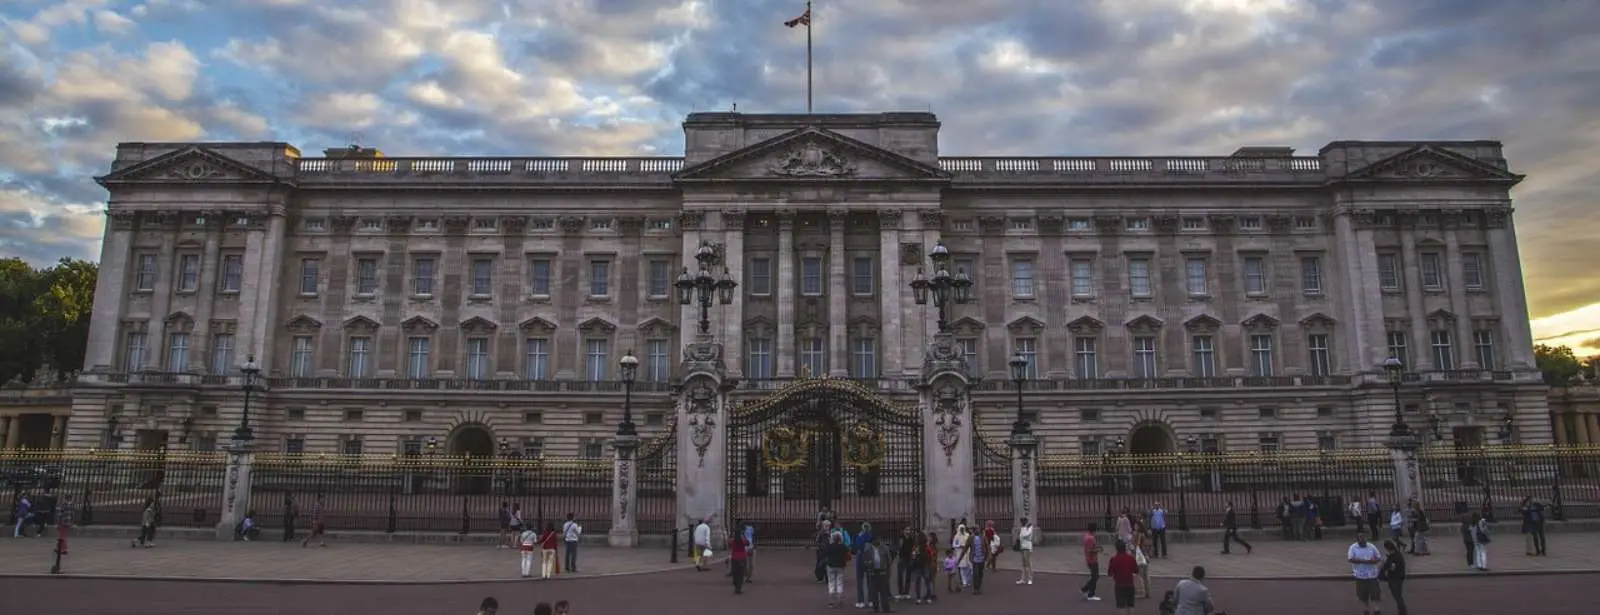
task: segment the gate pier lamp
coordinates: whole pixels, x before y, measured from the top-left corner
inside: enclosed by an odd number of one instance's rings
[[[1027,357],[1019,353],[1009,361],[1012,377],[1017,393],[1017,399],[1016,418],[1012,427],[1012,435],[1017,436],[1024,436],[1031,433],[1031,426],[1024,416],[1023,391],[1024,385],[1028,378],[1028,370],[1030,363]]]
[[[700,315],[699,326],[701,334],[710,334],[709,309],[719,299],[722,305],[731,305],[738,284],[732,277],[728,268],[724,266],[721,278],[715,277],[712,272],[721,262],[721,257],[709,241],[704,241],[694,255],[698,268],[696,274],[691,275],[687,266],[683,268],[681,273],[674,284],[678,291],[680,305],[689,305],[697,299],[700,306]]]
[[[1398,437],[1409,436],[1411,431],[1404,418],[1400,394],[1402,382],[1405,374],[1405,365],[1398,357],[1390,356],[1383,364],[1388,373],[1393,395],[1394,415],[1394,423],[1391,430],[1391,436]]]
[[[639,361],[630,348],[621,358],[619,362],[621,379],[625,392],[622,421],[618,425],[616,433],[619,436],[636,436],[637,432],[631,412],[631,392],[639,362]]]
[[[256,386],[256,380],[260,372],[260,368],[253,355],[249,355],[245,363],[240,366],[240,371],[243,381],[242,387],[244,392],[242,413],[240,423],[236,429],[232,438],[236,446],[242,446],[253,440],[253,432],[249,424],[251,398]]]
[[[958,269],[953,276],[949,270],[951,254],[941,241],[937,243],[928,256],[934,271],[932,279],[924,277],[923,270],[919,268],[917,276],[909,283],[914,292],[914,300],[917,305],[927,305],[932,294],[932,300],[938,311],[938,332],[943,333],[948,331],[948,307],[952,304],[965,304],[971,300],[972,281],[964,269]]]

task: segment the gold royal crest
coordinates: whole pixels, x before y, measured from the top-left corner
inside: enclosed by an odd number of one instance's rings
[[[859,422],[845,433],[845,442],[846,462],[860,471],[866,471],[874,469],[882,465],[886,455],[886,444],[884,436],[880,433],[876,432],[865,422]]]
[[[806,464],[806,454],[807,444],[805,436],[788,426],[778,426],[768,431],[764,439],[763,446],[767,465],[779,471],[788,471],[800,468]]]

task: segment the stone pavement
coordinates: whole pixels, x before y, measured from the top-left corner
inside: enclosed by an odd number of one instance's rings
[[[1151,573],[1154,578],[1182,578],[1196,565],[1204,566],[1210,579],[1345,579],[1351,574],[1345,555],[1353,540],[1353,531],[1329,531],[1322,541],[1288,542],[1276,538],[1249,540],[1255,550],[1247,555],[1245,549],[1235,543],[1231,555],[1221,555],[1220,532],[1215,542],[1191,540],[1180,544],[1171,544],[1171,556],[1152,561]],[[1600,533],[1568,532],[1548,535],[1548,557],[1525,556],[1523,536],[1502,530],[1489,545],[1489,566],[1492,574],[1518,573],[1522,574],[1600,572]],[[1465,548],[1452,525],[1428,542],[1433,555],[1425,557],[1407,556],[1409,577],[1479,574],[1466,568]],[[1046,535],[1046,545],[1036,549],[1033,559],[1036,572],[1087,575],[1078,536]],[[1000,555],[999,568],[1014,571],[1020,563],[1014,552]],[[1107,553],[1112,552],[1111,539],[1101,536],[1100,543]],[[1014,581],[1014,572],[1003,572],[1001,577]],[[1107,556],[1101,555],[1102,576]]]

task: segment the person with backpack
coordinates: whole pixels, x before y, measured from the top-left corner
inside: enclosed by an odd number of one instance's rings
[[[1544,506],[1531,496],[1526,496],[1518,508],[1522,518],[1522,532],[1525,537],[1526,555],[1535,556],[1547,556],[1547,547],[1545,535],[1545,529]]]
[[[1489,571],[1488,563],[1488,545],[1491,541],[1489,521],[1480,514],[1473,514],[1471,521],[1474,562],[1473,567],[1480,571],[1485,572]]]
[[[866,608],[871,598],[873,589],[870,585],[871,580],[871,569],[863,556],[871,546],[875,538],[872,532],[871,523],[863,522],[853,540],[848,537],[848,532],[845,532],[847,545],[851,547],[852,554],[856,561],[855,572],[855,578],[857,593],[856,608]]]

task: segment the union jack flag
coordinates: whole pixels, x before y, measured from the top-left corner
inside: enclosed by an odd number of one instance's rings
[[[808,7],[803,14],[793,19],[784,22],[784,26],[791,28],[802,25],[809,27],[811,24],[811,9]]]

